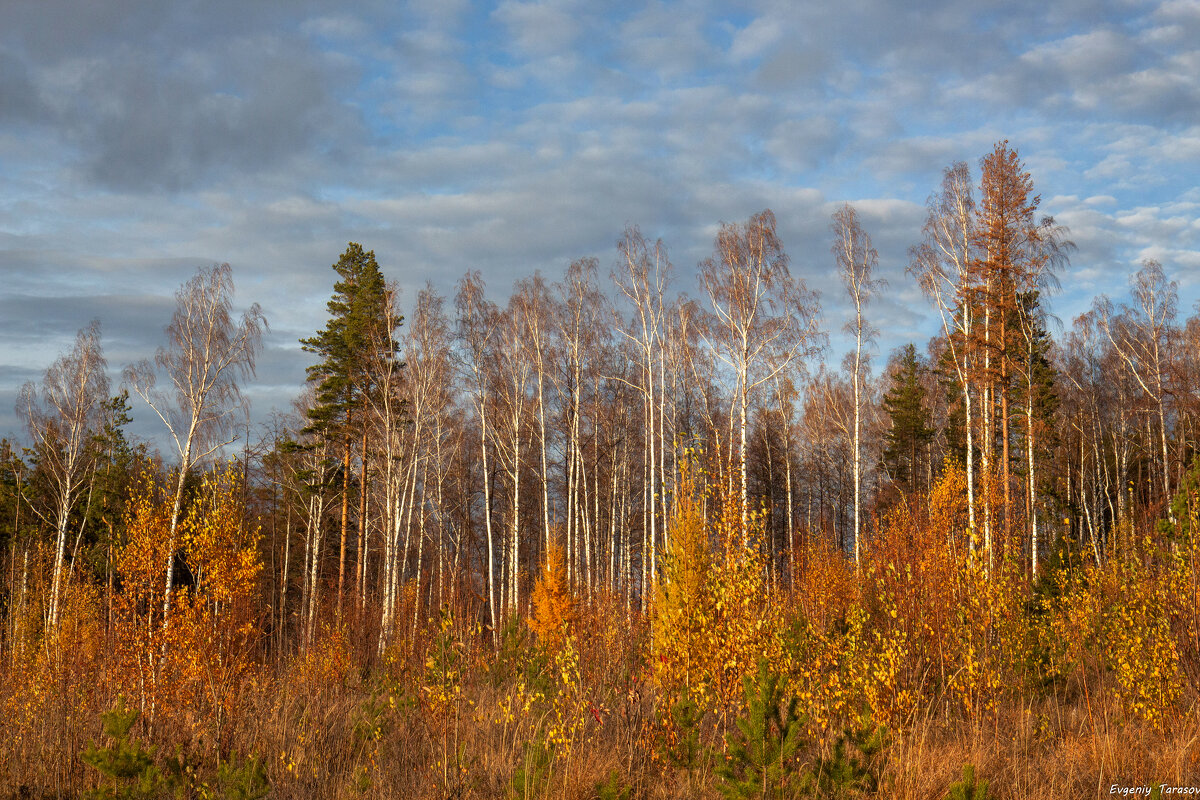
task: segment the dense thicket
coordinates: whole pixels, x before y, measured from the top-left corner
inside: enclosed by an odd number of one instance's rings
[[[327,326],[301,342],[316,358],[301,398],[222,463],[207,463],[223,445],[265,321],[255,306],[234,326],[228,266],[204,270],[185,286],[158,367],[173,380],[174,395],[154,395],[149,364],[128,370],[126,378],[168,425],[184,463],[174,466],[125,441],[129,395],[109,398],[95,325],[24,395],[30,450],[0,441],[1,698],[14,738],[0,761],[0,787],[75,794],[101,779],[78,759],[118,694],[140,711],[137,731],[162,745],[157,779],[200,797],[223,760],[263,754],[279,796],[628,796],[674,796],[752,791],[755,779],[797,796],[890,790],[893,797],[942,795],[967,761],[1011,781],[991,791],[1014,797],[1035,766],[1092,747],[1067,779],[1094,788],[1096,775],[1137,780],[1138,758],[1156,764],[1155,779],[1188,779],[1197,762],[1194,716],[1200,668],[1194,453],[1200,415],[1200,314],[1180,321],[1176,285],[1156,261],[1141,265],[1126,300],[1100,298],[1055,341],[1046,330],[1050,302],[1074,246],[1051,218],[1037,216],[1039,199],[1018,154],[1002,141],[983,159],[977,188],[965,163],[947,168],[910,253],[910,274],[930,301],[941,330],[923,348],[900,347],[877,376],[870,372],[875,250],[852,206],[833,216],[832,267],[840,268],[852,307],[850,353],[828,353],[817,299],[792,272],[770,210],[721,227],[695,286],[680,283],[665,246],[627,228],[607,281],[593,258],[569,264],[558,282],[533,274],[498,305],[477,272],[464,275],[451,299],[426,286],[406,308],[370,253],[352,242],[339,260]],[[217,343],[219,372],[205,390],[203,342]],[[1026,748],[1015,756],[982,724],[1004,725]],[[775,730],[776,746],[743,741]]]

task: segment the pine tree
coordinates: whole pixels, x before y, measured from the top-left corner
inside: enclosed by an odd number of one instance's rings
[[[741,736],[727,735],[728,754],[724,762],[717,765],[715,770],[722,783],[717,787],[728,800],[741,800],[792,796],[792,784],[796,774],[791,770],[790,763],[801,741],[800,731],[804,723],[797,710],[798,700],[794,695],[783,705],[788,681],[770,670],[768,661],[764,658],[759,661],[757,679],[746,676],[743,682],[747,709],[745,716],[736,722]]]
[[[113,709],[101,715],[104,734],[113,741],[109,747],[99,748],[93,741],[81,756],[82,761],[105,775],[110,780],[86,795],[97,800],[124,798],[131,800],[148,800],[165,795],[174,782],[154,764],[155,749],[145,749],[140,741],[130,738],[130,731],[140,714],[136,709],[126,709],[123,698],[119,698]]]
[[[326,433],[344,427],[362,396],[370,390],[370,370],[375,340],[385,338],[394,354],[398,348],[394,338],[394,330],[383,331],[386,321],[387,290],[373,251],[364,251],[359,243],[351,242],[333,268],[341,278],[334,284],[334,293],[327,305],[330,316],[327,326],[312,337],[300,340],[304,349],[320,356],[321,360],[307,369],[308,381],[316,385],[317,405],[308,414],[312,429]]]
[[[330,316],[327,325],[314,336],[300,340],[304,350],[319,355],[320,361],[307,369],[309,383],[315,384],[316,402],[307,413],[310,421],[309,430],[341,443],[343,488],[338,576],[338,611],[340,615],[344,590],[347,526],[349,513],[351,453],[354,439],[354,424],[359,417],[366,399],[374,389],[372,375],[379,358],[393,359],[398,349],[394,330],[401,320],[388,314],[388,291],[373,251],[364,251],[360,244],[352,241],[333,268],[341,279],[334,284],[334,293],[327,305]],[[360,519],[360,541],[364,521]],[[363,453],[364,472],[366,460]]]
[[[816,797],[827,798],[840,798],[875,794],[879,788],[879,778],[876,772],[877,757],[888,746],[889,736],[885,726],[875,724],[868,708],[863,710],[857,726],[845,730],[836,743],[829,757],[816,759],[814,772],[806,775],[807,788],[811,789]]]
[[[972,243],[971,280],[963,299],[976,306],[975,317],[984,324],[976,327],[971,345],[976,354],[979,383],[983,398],[984,435],[982,439],[985,480],[999,479],[1003,497],[1003,529],[1010,530],[1014,504],[1012,500],[1011,424],[1014,417],[1013,388],[1022,371],[1025,354],[1019,301],[1023,294],[1056,285],[1055,271],[1065,263],[1073,244],[1065,239],[1066,230],[1048,216],[1036,217],[1041,197],[1035,194],[1032,177],[1006,139],[996,144],[993,151],[981,160],[980,202]],[[985,508],[984,540],[989,566],[992,558],[991,531],[991,506]]]
[[[988,800],[993,796],[989,794],[989,781],[977,781],[973,765],[963,765],[961,780],[951,784],[946,800]]]
[[[899,489],[906,494],[920,489],[920,467],[923,459],[928,457],[926,450],[935,433],[928,423],[928,415],[924,404],[925,392],[920,380],[922,367],[918,359],[914,345],[909,344],[901,351],[898,365],[893,374],[891,386],[883,399],[883,405],[890,419],[890,426],[885,436],[886,445],[883,455],[885,469]]]

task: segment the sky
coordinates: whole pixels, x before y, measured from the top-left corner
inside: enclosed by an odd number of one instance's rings
[[[676,267],[675,289],[699,297],[698,262],[711,253],[718,226],[771,208],[795,274],[820,293],[825,329],[836,334],[846,321],[847,301],[834,272],[829,217],[845,201],[855,205],[879,253],[879,273],[890,285],[868,312],[880,333],[877,359],[910,339],[922,345],[940,324],[905,270],[925,217],[925,202],[952,162],[977,163],[1002,138],[1019,152],[1042,199],[1041,210],[1069,228],[1076,249],[1050,310],[1066,325],[1102,292],[1120,299],[1142,258],[1157,258],[1180,287],[1180,312],[1192,314],[1200,286],[1200,0],[893,2],[887,0],[603,3],[572,0],[477,5],[459,0],[359,2],[207,0],[4,0],[0,40],[0,436],[28,439],[13,408],[21,385],[40,376],[89,321],[98,318],[115,390],[124,364],[154,356],[174,307],[174,291],[201,266],[229,262],[237,285],[236,308],[259,302],[271,326],[249,394],[257,422],[291,405],[310,359],[297,342],[324,326],[337,258],[351,240],[375,251],[383,273],[401,287],[407,307],[427,281],[449,296],[465,271],[479,269],[494,300],[506,301],[515,280],[538,271],[554,282],[573,259],[594,255],[606,277],[627,223],[664,242]],[[150,411],[134,401],[135,434],[157,436]],[[834,335],[831,362],[847,343]]]

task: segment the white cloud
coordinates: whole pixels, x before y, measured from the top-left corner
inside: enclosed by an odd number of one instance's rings
[[[758,17],[734,34],[729,50],[729,55],[735,62],[761,58],[775,48],[784,36],[784,30],[777,20],[764,16]]]
[[[582,29],[574,9],[551,0],[537,0],[533,2],[521,2],[517,0],[503,0],[491,15],[507,29],[509,46],[521,53],[534,56],[560,55],[571,51]]]

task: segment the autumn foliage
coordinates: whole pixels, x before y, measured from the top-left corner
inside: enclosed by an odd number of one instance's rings
[[[576,604],[568,583],[562,549],[555,542],[548,549],[542,573],[537,579],[530,601],[532,613],[528,625],[540,642],[550,650],[561,645],[565,636],[569,636],[576,620]]]
[[[267,787],[278,797],[567,797],[590,796],[679,797],[754,796],[763,775],[795,796],[942,796],[967,772],[988,780],[990,796],[1012,797],[1008,787],[1052,767],[1072,792],[1085,794],[1096,774],[1125,775],[1153,762],[1165,780],[1185,780],[1199,759],[1194,724],[1198,669],[1196,492],[1182,493],[1175,522],[1142,530],[1123,557],[1095,563],[1062,542],[1036,582],[1003,550],[990,567],[967,544],[965,472],[951,462],[929,491],[880,514],[863,544],[861,564],[815,540],[799,541],[788,580],[772,583],[759,511],[743,513],[737,490],[689,461],[673,501],[661,570],[647,616],[600,591],[589,597],[572,584],[560,548],[550,547],[528,599],[527,615],[492,637],[461,601],[421,620],[412,637],[372,651],[352,626],[324,623],[306,646],[273,655],[264,613],[262,532],[244,503],[245,487],[236,469],[211,471],[191,489],[181,524],[171,622],[161,626],[170,499],[149,472],[133,491],[110,583],[78,573],[64,586],[59,627],[48,633],[36,613],[25,613],[5,657],[0,697],[12,734],[0,761],[0,778],[14,784],[60,785],[68,795],[125,785],[111,777],[123,741],[138,741],[137,768],[183,796],[202,797],[219,785]],[[131,709],[118,739],[100,729],[113,707]],[[54,562],[43,551],[32,574],[43,591]],[[780,741],[750,741],[761,728]],[[1001,740],[1024,748],[1014,760]]]
[[[206,476],[180,526],[180,553],[173,555],[186,565],[190,584],[172,587],[174,613],[164,631],[161,622],[165,586],[163,577],[171,504],[147,478],[133,498],[127,526],[128,540],[115,557],[115,567],[122,589],[113,606],[114,686],[153,715],[173,715],[186,708],[193,723],[205,718],[219,729],[230,713],[236,713],[241,685],[253,672],[253,647],[258,631],[256,615],[257,583],[260,571],[257,527],[247,519],[239,497],[240,487],[236,474],[227,470]]]

